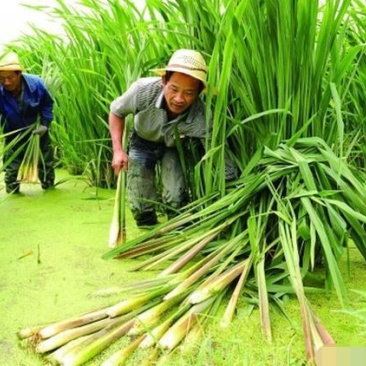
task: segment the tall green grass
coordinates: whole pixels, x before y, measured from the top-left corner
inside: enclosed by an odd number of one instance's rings
[[[320,10],[318,1],[281,2],[279,6],[271,0],[258,2],[244,1],[210,1],[206,2],[180,1],[146,1],[146,8],[138,8],[131,2],[84,0],[76,9],[59,0],[58,7],[48,11],[52,16],[63,20],[66,40],[36,29],[34,36],[23,36],[19,50],[31,71],[46,74],[56,97],[56,121],[53,135],[58,147],[59,157],[63,164],[72,171],[88,174],[91,184],[110,185],[115,183],[109,164],[111,152],[106,121],[110,102],[124,91],[137,77],[149,75],[151,68],[165,65],[174,49],[186,47],[198,49],[204,54],[209,66],[210,91],[206,97],[208,108],[213,111],[214,127],[209,143],[212,152],[204,162],[205,192],[220,187],[223,194],[225,182],[221,174],[224,164],[224,146],[243,172],[252,155],[264,144],[274,148],[282,141],[297,136],[320,136],[329,144],[339,149],[343,147],[344,132],[351,141],[355,131],[353,124],[362,125],[355,116],[345,130],[341,120],[336,117],[338,100],[333,101],[335,89],[343,99],[344,84],[349,86],[345,91],[357,88],[358,82],[355,69],[362,54],[362,17],[351,6],[350,1],[330,0]],[[352,111],[360,105],[360,100],[353,97],[354,102],[341,105],[347,115],[347,107]],[[355,41],[348,41],[355,33],[359,35]],[[39,11],[47,10],[32,6]]]

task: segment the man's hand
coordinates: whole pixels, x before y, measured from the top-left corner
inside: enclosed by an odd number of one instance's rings
[[[114,171],[117,176],[118,174],[121,169],[126,172],[128,169],[128,156],[123,150],[119,150],[114,152],[113,157],[112,164],[111,164]]]
[[[48,128],[46,126],[42,125],[40,125],[40,126],[33,130],[32,134],[37,135],[39,135],[41,137],[47,132]]]

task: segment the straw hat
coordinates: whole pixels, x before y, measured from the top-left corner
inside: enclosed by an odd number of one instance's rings
[[[20,63],[19,59],[16,53],[12,52],[11,52],[4,55],[0,58],[0,71],[22,71],[24,70]]]
[[[193,50],[187,49],[180,49],[175,52],[170,59],[168,64],[165,68],[161,69],[153,69],[152,71],[156,73],[161,76],[165,75],[166,71],[170,71],[182,73],[186,74],[194,78],[199,80],[203,82],[205,89],[207,86],[207,67],[204,59],[202,55],[198,52]]]

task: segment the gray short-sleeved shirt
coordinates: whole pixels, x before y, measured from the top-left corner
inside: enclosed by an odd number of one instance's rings
[[[178,126],[178,131],[181,136],[194,137],[204,139],[208,130],[205,112],[205,106],[202,100],[199,98],[193,103],[187,112],[173,120],[169,121],[165,109],[162,108],[164,99],[163,92],[163,85],[160,77],[147,77],[136,80],[126,92],[111,103],[110,112],[120,117],[125,117],[130,114],[134,114],[134,128],[138,136],[146,140],[154,142],[163,143],[170,147],[175,146],[174,135],[175,126]]]

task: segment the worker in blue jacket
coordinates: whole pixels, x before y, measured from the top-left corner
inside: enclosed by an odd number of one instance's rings
[[[0,58],[0,122],[5,138],[5,144],[3,160],[5,167],[5,181],[7,193],[19,193],[19,189],[20,183],[17,179],[19,169],[23,159],[27,144],[30,140],[31,134],[38,134],[40,137],[40,147],[42,154],[38,167],[38,173],[42,188],[46,190],[53,187],[55,178],[53,151],[49,134],[49,128],[53,118],[53,100],[42,79],[35,75],[24,73],[24,70],[19,61],[18,57],[15,53],[11,52]]]

